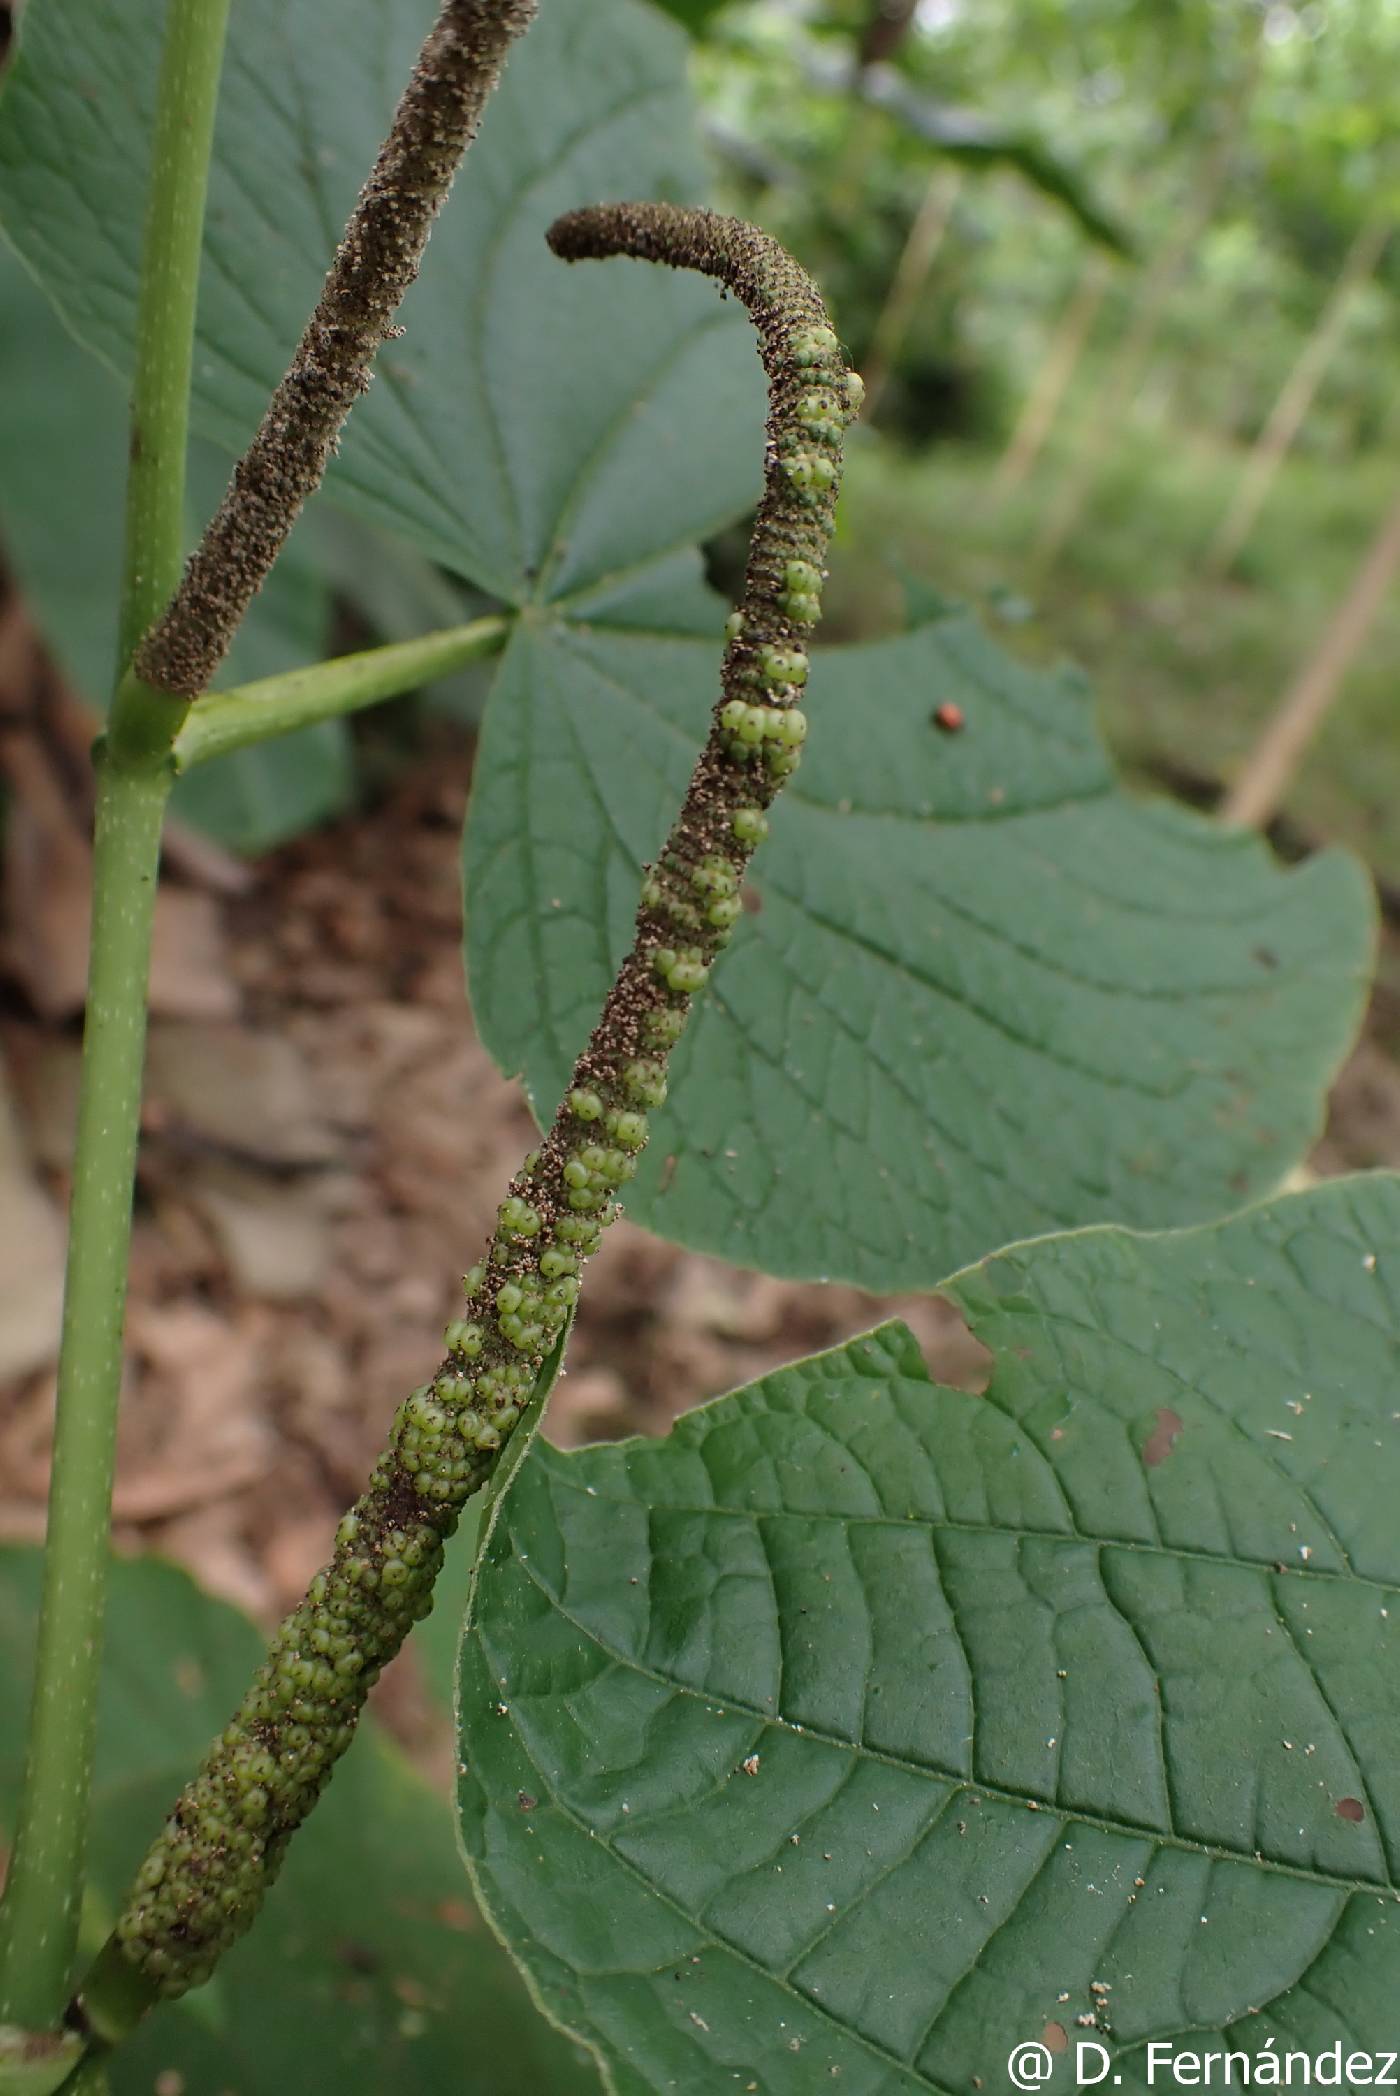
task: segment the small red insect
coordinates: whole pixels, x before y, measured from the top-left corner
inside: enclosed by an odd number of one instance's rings
[[[965,716],[962,708],[954,701],[945,701],[936,708],[932,716],[933,723],[944,733],[954,733],[959,731],[965,726]]]

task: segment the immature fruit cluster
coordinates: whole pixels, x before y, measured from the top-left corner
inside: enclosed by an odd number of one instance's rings
[[[729,621],[720,702],[679,817],[644,885],[635,938],[552,1125],[508,1188],[483,1258],[464,1276],[465,1305],[445,1333],[445,1357],[436,1375],[405,1400],[365,1492],[339,1526],[332,1560],[282,1626],[239,1711],[182,1797],[143,1866],[117,1928],[117,1944],[155,1990],[174,1995],[207,1976],[219,1954],[249,1923],[290,1839],[348,1742],[371,1683],[430,1604],[444,1543],[529,1405],[545,1359],[562,1337],[579,1292],[581,1270],[613,1218],[667,1092],[667,1059],[740,914],[747,861],[768,830],[766,809],[800,758],[808,723],[797,702],[807,679],[806,635],[816,619],[844,429],[860,400],[813,286],[776,244],[740,222],[666,206],[623,205],[572,214],[550,230],[551,245],[568,258],[625,252],[709,272],[732,288],[753,314],[770,383],[767,478],[753,536],[742,604]]]

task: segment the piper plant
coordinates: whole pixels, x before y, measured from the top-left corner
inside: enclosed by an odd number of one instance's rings
[[[1330,2015],[1372,2045],[1396,1992],[1391,1855],[1400,1838],[1384,1743],[1400,1699],[1387,1605],[1400,1565],[1382,1513],[1400,1468],[1381,1366],[1397,1344],[1388,1297],[1395,1185],[1357,1182],[1162,1238],[1055,1224],[1180,1224],[1269,1189],[1302,1148],[1355,1013],[1370,941],[1367,902],[1342,861],[1284,879],[1255,844],[1119,797],[1066,683],[1012,665],[945,610],[827,671],[811,662],[848,430],[863,393],[814,285],[764,232],[690,204],[574,200],[547,225],[558,263],[647,261],[712,278],[748,311],[768,383],[761,479],[743,588],[723,630],[691,567],[609,519],[603,571],[570,581],[567,533],[522,568],[514,611],[222,693],[210,689],[232,639],[337,448],[533,0],[444,0],[290,364],[189,563],[181,564],[198,267],[228,0],[168,0],[137,313],[120,654],[98,768],[93,935],[46,1562],[26,1766],[0,1920],[0,2092],[128,2085],[149,2010],[226,1975],[355,1733],[371,1686],[420,1619],[466,1508],[484,1508],[460,1657],[458,1821],[474,1888],[562,2040],[550,2071],[583,2087],[897,2090],[1002,2087],[1018,2040],[1065,2058],[1073,2026],[1091,2027],[1131,2083],[1148,2041],[1262,2014],[1320,2044]],[[668,774],[702,669],[713,712],[677,813],[651,809],[631,927],[608,924],[587,1043],[574,1054],[578,929],[529,980],[527,1049],[487,966],[472,972],[485,1037],[558,1105],[500,1200],[435,1368],[408,1397],[327,1558],[145,1852],[94,1955],[88,1852],[114,1443],[151,926],[163,816],[177,774],[502,649],[537,682],[516,712],[547,703],[551,645],[597,667],[585,737],[631,750],[638,696],[620,665],[645,655],[639,704]],[[893,1325],[691,1415],[664,1446],[550,1455],[533,1438],[595,1250],[625,1200],[665,1216],[648,1149],[662,1130],[685,1177],[676,1234],[787,1273],[822,1263],[881,1288],[942,1276],[995,1359],[984,1398],[940,1390]],[[644,827],[605,758],[596,839],[573,801],[510,812],[492,699],[469,836],[469,902],[491,930],[495,866],[539,868],[560,840],[599,859]],[[553,8],[554,87],[530,102],[566,118],[581,63],[616,64],[621,46]],[[689,319],[647,383],[720,354]],[[521,544],[538,493],[494,430]],[[471,2087],[511,2088],[511,2061],[478,2047]],[[820,692],[848,683],[844,745]],[[1220,1950],[1206,1969],[1188,1951],[1190,1917]],[[349,1918],[370,1925],[362,1873]]]

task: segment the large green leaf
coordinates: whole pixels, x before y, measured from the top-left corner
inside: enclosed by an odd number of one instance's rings
[[[449,1811],[370,1725],[298,1839],[255,1930],[226,1958],[211,1984],[152,2017],[114,2062],[115,2096],[146,2096],[172,2072],[189,2096],[355,2096],[439,2096],[443,2090],[492,2096],[580,2095],[599,2086],[595,2070],[538,2015],[507,1958],[464,1893]],[[167,1565],[148,1560],[115,1564],[102,1691],[92,1897],[85,1917],[94,1947],[171,1800],[244,1690],[263,1646],[250,1624]],[[24,1707],[38,1590],[38,1560],[31,1552],[0,1552],[0,1722],[0,1828],[10,1817],[22,1763]]]
[[[693,196],[702,180],[684,81],[684,35],[635,0],[550,1],[510,62],[403,313],[407,336],[384,350],[372,392],[354,414],[331,482],[343,499],[412,538],[432,556],[508,600],[563,595],[702,536],[753,500],[760,473],[761,376],[745,322],[696,281],[619,262],[570,270],[548,255],[542,232],[562,208],[618,194]],[[231,447],[244,443],[284,366],[434,9],[428,0],[241,0],[229,41],[212,173],[196,367],[196,415],[205,431]],[[47,0],[31,12],[0,114],[0,222],[80,336],[120,371],[128,369],[162,5],[156,0]]]
[[[92,705],[104,708],[114,674],[126,455],[126,413],[121,386],[71,339],[26,271],[8,254],[0,253],[0,530],[7,559],[59,664]],[[299,732],[276,745],[238,752],[179,782],[176,810],[225,842],[249,852],[264,849],[345,805],[351,784],[348,740],[343,722],[329,721]],[[251,609],[222,677],[226,686],[316,660],[325,650],[331,607],[313,527],[310,543],[304,526]],[[191,460],[191,507],[200,521],[216,504],[227,470],[221,455],[207,444],[195,444]]]
[[[1337,853],[1285,874],[1256,840],[1117,790],[1082,690],[1069,676],[1021,669],[962,614],[888,642],[822,654],[813,673],[809,753],[755,865],[754,898],[678,1056],[672,1098],[627,1204],[635,1217],[668,1237],[780,1274],[842,1276],[879,1290],[931,1284],[965,1260],[1032,1232],[1101,1219],[1154,1226],[1196,1220],[1273,1188],[1316,1132],[1323,1093],[1359,1017],[1371,958],[1371,909],[1361,869]],[[615,603],[609,629],[544,622],[516,634],[487,711],[467,838],[468,963],[475,1018],[491,1051],[551,1110],[631,933],[641,864],[655,854],[678,804],[716,687],[718,642],[621,626]],[[965,730],[945,736],[930,717],[945,699],[963,706]]]
[[[1127,2089],[1149,2086],[1145,2050],[1393,2048],[1400,1987],[1400,1410],[1400,1178],[1340,1181],[1212,1228],[1154,1238],[1103,1229],[1017,1247],[958,1277],[947,1289],[995,1357],[984,1397],[938,1387],[899,1324],[786,1370],[680,1420],[668,1439],[561,1454],[536,1443],[491,1535],[460,1660],[461,1824],[477,1888],[550,2008],[650,2090],[788,2093],[1004,2090],[1012,2045],[1093,2039]],[[1071,2086],[1073,2047],[1057,2056],[1055,2087]]]

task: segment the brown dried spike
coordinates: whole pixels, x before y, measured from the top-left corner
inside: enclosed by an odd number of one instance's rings
[[[350,409],[369,385],[373,358],[392,330],[393,315],[418,271],[427,239],[512,43],[533,21],[538,0],[446,0],[415,65],[376,164],[358,200],[301,342],[168,607],[136,650],[135,673],[152,687],[189,700],[206,690],[307,499],[320,484]]]

